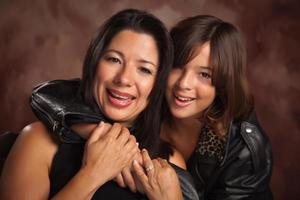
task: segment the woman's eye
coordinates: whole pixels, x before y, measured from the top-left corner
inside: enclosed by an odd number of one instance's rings
[[[113,63],[117,63],[121,64],[121,60],[115,57],[107,57],[106,60]]]
[[[149,71],[149,69],[144,67],[140,67],[139,70],[141,72],[145,74],[147,74],[151,75],[152,73],[150,69]]]

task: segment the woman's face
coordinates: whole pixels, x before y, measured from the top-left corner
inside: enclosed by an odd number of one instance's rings
[[[166,95],[167,101],[169,105],[170,110],[173,116],[180,119],[187,118],[196,118],[200,117],[202,113],[213,101],[215,97],[215,88],[212,84],[211,76],[212,74],[212,69],[209,64],[210,54],[210,43],[204,43],[204,44],[196,48],[196,55],[191,61],[181,68],[174,68],[169,75],[167,88]]]
[[[158,70],[159,60],[159,55],[156,43],[152,36],[144,33],[140,33],[130,30],[123,30],[114,36],[112,40],[105,50],[99,61],[96,78],[94,84],[94,92],[97,103],[104,114],[113,121],[129,124],[144,110],[148,102],[148,97],[154,85],[155,78]]]

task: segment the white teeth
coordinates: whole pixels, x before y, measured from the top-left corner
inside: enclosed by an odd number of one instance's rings
[[[112,92],[110,92],[112,96],[118,98],[118,99],[127,100],[131,98],[129,97],[127,97],[121,96]]]
[[[176,98],[181,101],[192,101],[193,99],[194,98],[184,97],[183,97],[175,95]]]

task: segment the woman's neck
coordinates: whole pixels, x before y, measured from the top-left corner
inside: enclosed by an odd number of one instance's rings
[[[196,147],[199,138],[201,127],[202,129],[202,124],[199,119],[184,119],[172,118],[168,124],[168,122],[164,122],[162,126],[162,130],[161,137],[167,141],[172,145],[181,153],[182,153],[186,161],[188,160],[188,159],[194,151]]]

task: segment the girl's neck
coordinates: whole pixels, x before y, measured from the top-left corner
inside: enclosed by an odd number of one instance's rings
[[[198,119],[181,119],[175,118],[173,117],[169,126],[172,130],[177,130],[173,132],[175,133],[173,134],[182,135],[183,135],[187,137],[192,136],[198,136],[202,127],[202,124],[200,120]]]
[[[168,122],[163,122],[161,137],[167,141],[177,149],[182,154],[186,161],[188,160],[188,159],[194,151],[196,147],[199,138],[201,127],[202,129],[202,124],[200,120],[198,119],[182,119],[174,118],[174,117]]]

